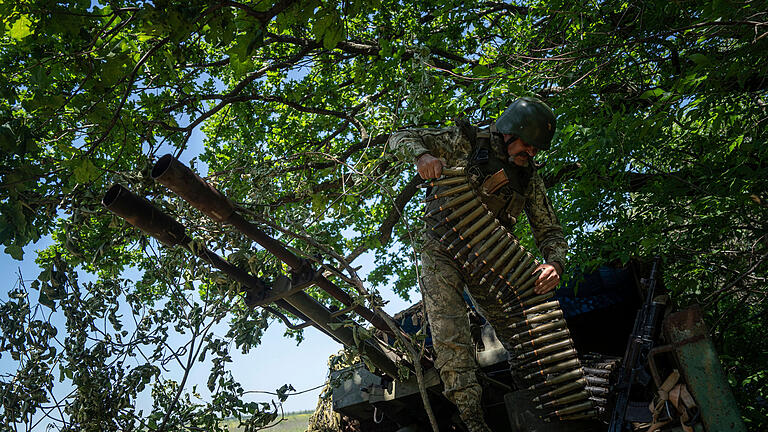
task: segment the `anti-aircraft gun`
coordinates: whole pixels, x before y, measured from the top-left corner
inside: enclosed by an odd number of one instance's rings
[[[533,296],[529,279],[521,285],[509,312],[520,316],[521,343],[509,353],[468,297],[478,348],[477,353],[487,421],[494,430],[511,430],[519,432],[669,430],[720,432],[745,430],[698,309],[691,309],[663,316],[665,297],[655,292],[656,271],[642,284],[633,283],[644,271],[635,267],[614,273],[627,280],[609,284],[617,291],[644,288],[646,301],[637,292],[618,307],[594,308],[584,313],[578,300],[590,292],[588,282],[595,274],[585,275],[579,287],[564,286],[556,297]],[[268,307],[273,303],[306,322],[297,327],[312,325],[341,344],[362,351],[368,360],[334,373],[333,409],[344,416],[347,430],[401,432],[431,430],[419,389],[425,387],[440,430],[464,430],[453,407],[442,395],[439,377],[428,354],[417,363],[425,371],[420,384],[412,372],[407,380],[399,380],[401,369],[415,371],[414,364],[393,349],[394,340],[409,341],[415,332],[412,313],[393,318],[354,302],[353,298],[316,268],[246,219],[231,201],[171,155],[160,157],[151,176],[215,222],[233,226],[290,267],[290,273],[266,282],[233,265],[188,235],[183,225],[119,184],[112,187],[103,198],[104,207],[169,247],[180,246],[242,284],[249,307]],[[345,306],[341,310],[333,311],[302,291],[312,285],[322,289]],[[371,324],[377,336],[360,340],[345,316],[355,313]],[[521,382],[511,370],[526,370],[528,374]],[[635,325],[626,319],[641,305]],[[531,265],[524,259],[518,275]],[[512,369],[506,361],[511,353],[514,358]],[[476,228],[487,236],[494,230]]]

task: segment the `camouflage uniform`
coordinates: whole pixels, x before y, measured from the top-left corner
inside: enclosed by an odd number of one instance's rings
[[[423,236],[421,288],[437,356],[437,364],[444,386],[444,395],[458,407],[460,415],[470,431],[490,431],[483,420],[480,402],[482,391],[476,376],[475,349],[471,338],[469,323],[462,294],[466,287],[481,309],[503,343],[511,339],[506,318],[499,304],[494,300],[454,261],[453,257],[437,239],[431,230],[426,229]],[[539,249],[548,262],[564,263],[567,245],[553,208],[547,196],[542,177],[534,171],[524,194],[517,193],[507,202],[485,202],[501,222],[511,230],[524,209],[530,223]],[[465,166],[472,147],[470,140],[457,126],[441,129],[417,129],[401,131],[393,134],[389,140],[390,147],[404,160],[415,162],[419,156],[428,153],[443,160],[444,166]],[[501,145],[493,145],[494,156],[507,161],[507,155],[503,154]],[[449,198],[428,203],[427,210],[436,207]],[[427,220],[427,226],[434,226],[438,220]],[[495,139],[486,132],[487,139]]]

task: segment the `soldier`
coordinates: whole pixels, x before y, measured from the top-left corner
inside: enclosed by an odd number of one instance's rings
[[[509,182],[494,192],[480,187],[485,203],[501,223],[511,230],[521,213],[525,211],[538,247],[547,262],[535,268],[540,273],[535,283],[535,293],[540,294],[553,290],[560,281],[567,245],[553,208],[547,196],[542,177],[536,172],[533,158],[539,150],[548,150],[555,130],[555,117],[549,107],[538,99],[523,97],[514,101],[489,129],[483,130],[465,124],[441,129],[415,129],[399,131],[390,137],[389,144],[403,159],[413,161],[422,179],[440,178],[443,167],[464,166],[483,180],[490,179],[502,169]],[[481,388],[477,380],[473,346],[463,293],[466,287],[504,344],[512,337],[500,304],[468,274],[439,240],[444,231],[425,229],[423,236],[421,289],[437,355],[436,364],[444,385],[444,395],[458,407],[460,417],[470,431],[490,431],[483,418],[481,406]],[[434,200],[427,204],[427,214],[445,200]],[[439,220],[427,217],[427,228],[437,225]]]

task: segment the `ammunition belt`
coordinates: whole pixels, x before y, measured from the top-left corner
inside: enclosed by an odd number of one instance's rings
[[[509,327],[515,334],[508,340],[513,374],[522,385],[535,393],[534,403],[544,419],[584,419],[596,417],[605,406],[610,370],[601,367],[585,367],[577,353],[558,301],[553,299],[554,291],[539,295],[534,292],[535,282],[540,272],[533,272],[540,263],[518,243],[517,239],[494,215],[483,202],[477,185],[463,167],[444,168],[442,178],[423,184],[436,192],[426,198],[429,210],[425,216],[427,222],[437,221],[432,234],[438,233],[440,242],[460,265],[471,282],[489,294],[490,299],[497,302],[513,321]]]

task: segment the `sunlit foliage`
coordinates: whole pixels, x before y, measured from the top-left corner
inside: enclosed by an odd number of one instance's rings
[[[31,259],[28,244],[48,236],[55,244],[36,257],[44,272],[32,283],[6,282],[9,295],[0,308],[0,352],[18,361],[19,369],[0,381],[4,427],[52,416],[54,427],[66,430],[165,430],[198,427],[213,431],[224,416],[250,416],[253,427],[275,418],[271,407],[242,402],[243,388],[228,375],[229,349],[252,349],[271,319],[266,312],[244,308],[237,286],[180,251],[163,249],[101,208],[100,197],[116,181],[149,198],[184,223],[195,237],[267,280],[287,270],[235,232],[207,220],[153,183],[148,172],[156,158],[169,152],[189,158],[191,137],[204,131],[205,147],[196,160],[208,165],[208,179],[242,207],[249,217],[308,257],[339,267],[354,281],[356,260],[365,251],[375,254],[376,267],[365,282],[368,288],[389,286],[404,297],[417,283],[413,258],[420,226],[412,165],[396,160],[384,144],[388,133],[399,128],[449,125],[462,116],[486,126],[518,95],[539,95],[555,109],[560,127],[543,169],[572,247],[570,268],[658,255],[664,258],[666,282],[676,304],[702,303],[744,416],[754,431],[766,427],[768,331],[765,303],[768,249],[768,106],[768,5],[763,1],[524,2],[347,0],[277,1],[30,1],[0,3],[0,243],[14,259]],[[195,399],[191,388],[164,376],[161,364],[178,361],[182,370],[207,355],[213,357],[208,400]],[[152,412],[137,412],[132,404],[143,389],[151,387]],[[184,348],[167,346],[169,328],[187,337]],[[73,390],[61,400],[53,399],[54,388],[62,382]],[[210,329],[229,322],[229,333],[218,337]],[[92,282],[77,282],[77,271],[93,274]],[[125,276],[129,268],[141,274],[135,281]]]

